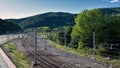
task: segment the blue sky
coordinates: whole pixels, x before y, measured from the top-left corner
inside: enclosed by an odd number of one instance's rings
[[[114,7],[120,7],[120,0],[0,0],[0,18],[6,19],[7,18],[20,18],[34,15],[43,13],[48,12],[63,12],[76,13],[80,13],[82,10],[87,9],[101,8]]]

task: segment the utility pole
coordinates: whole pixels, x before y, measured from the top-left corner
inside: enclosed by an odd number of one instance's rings
[[[6,32],[6,36],[5,41],[6,43],[8,39],[6,38],[8,38],[7,34],[7,30]]]
[[[8,42],[10,40],[9,33],[7,30],[6,35],[6,42]]]
[[[43,49],[47,50],[46,42],[46,38],[47,38],[46,32],[44,32],[45,36],[45,48]]]
[[[64,39],[65,43],[64,41],[65,46],[65,50],[67,45],[66,42],[67,44],[66,39],[66,28],[65,30],[65,35],[64,33],[65,37],[65,41]]]
[[[95,38],[95,30],[93,33],[93,58],[95,61],[95,53],[96,49]]]
[[[37,64],[37,60],[36,62],[37,56],[37,29],[35,27],[34,32],[34,38],[35,36],[34,45],[34,51],[35,49],[34,54],[34,64],[32,65],[36,66]]]

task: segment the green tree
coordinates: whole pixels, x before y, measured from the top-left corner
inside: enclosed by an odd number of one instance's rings
[[[38,32],[50,32],[50,28],[48,27],[39,27],[37,28]]]
[[[87,11],[89,10],[84,10],[82,13],[78,14],[77,18],[75,20],[76,23],[74,27],[73,26],[72,34],[71,35],[73,39],[79,39],[80,40],[79,43],[78,42],[80,48],[85,47],[92,47],[91,43],[92,44],[91,40],[92,42],[91,38],[92,40],[92,33],[94,30],[97,34],[101,29],[101,28],[105,26],[104,24],[106,23],[106,16],[102,14],[101,13],[101,12],[95,9],[93,10],[91,10]],[[91,41],[90,42],[90,43],[87,42]]]
[[[65,44],[65,36],[66,38],[66,44],[68,45],[71,41],[71,35],[70,35],[72,31],[72,27],[70,26],[66,26],[61,28],[64,30],[61,30],[58,34],[58,40],[60,44]]]
[[[93,10],[84,10],[82,13],[78,14],[77,18],[75,20],[76,23],[74,27],[73,28],[71,35],[73,39],[74,40],[79,39],[78,43],[76,44],[78,44],[78,48],[85,48],[83,49],[93,47],[92,42],[93,42],[92,37],[92,32],[95,31],[96,35],[96,41],[97,45],[101,45],[99,46],[98,47],[98,52],[102,55],[104,56],[104,54],[108,54],[105,56],[109,56],[112,58],[116,58],[120,56],[119,51],[120,53],[120,50],[110,49],[110,46],[104,46],[100,43],[116,44],[120,44],[120,40],[119,42],[120,38],[120,15],[118,14],[119,15],[114,15],[110,16],[104,15],[99,11],[95,9]],[[120,48],[120,46],[118,45],[114,46],[111,47],[115,48]],[[112,55],[113,55],[115,56],[110,56]],[[115,52],[117,53],[114,53]]]

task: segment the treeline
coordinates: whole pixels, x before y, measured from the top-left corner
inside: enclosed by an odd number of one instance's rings
[[[18,24],[5,21],[4,22],[1,18],[0,21],[0,34],[15,33],[16,32],[22,31],[21,27],[18,25]]]
[[[73,27],[69,26],[71,27],[66,26],[68,27],[55,28],[52,32],[48,34],[48,38],[63,45],[67,44],[65,45],[72,47],[73,47],[77,49],[88,49],[88,50],[92,48],[93,48],[93,32],[95,32],[95,34],[96,48],[98,49],[98,53],[104,56],[109,56],[112,58],[118,58],[120,55],[120,49],[119,51],[120,45],[120,15],[118,14],[111,15],[105,14],[104,14],[100,11],[96,9],[92,10],[85,10],[78,14],[76,18],[75,19],[75,25]],[[112,47],[118,48],[117,50],[113,49],[110,49],[111,45],[112,44],[113,44]],[[66,42],[65,44],[65,40],[66,38]],[[110,46],[106,45],[109,44]],[[110,56],[111,54],[113,56]],[[103,55],[106,54],[108,55]]]
[[[71,38],[72,26],[62,26],[64,27],[60,27],[52,29],[52,31],[47,34],[47,35],[49,39],[54,41],[62,45],[64,45],[65,43],[65,37],[66,39],[66,43],[68,46],[70,44],[71,40]]]

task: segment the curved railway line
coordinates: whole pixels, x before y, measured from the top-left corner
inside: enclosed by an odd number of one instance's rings
[[[35,68],[79,68],[77,67],[76,66],[65,61],[58,58],[54,55],[49,53],[42,49],[38,47],[37,50],[37,55],[36,59],[38,64]],[[28,34],[30,35],[26,35],[26,37],[22,38],[21,39],[21,43],[22,43],[20,47],[21,47],[25,50],[24,51],[20,50],[22,52],[27,56],[25,57],[28,57],[30,61],[30,62],[34,61],[34,53],[35,55],[34,50],[34,35],[30,34],[32,35]]]

